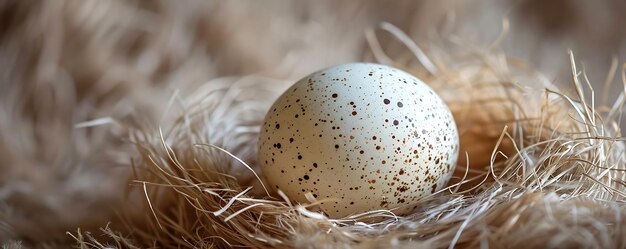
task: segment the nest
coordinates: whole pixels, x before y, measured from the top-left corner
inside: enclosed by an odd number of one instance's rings
[[[294,203],[278,193],[266,193],[262,187],[263,175],[256,162],[258,130],[271,103],[297,79],[271,78],[264,74],[220,78],[208,68],[238,75],[237,67],[218,67],[228,64],[256,70],[259,65],[278,64],[276,52],[259,50],[254,36],[263,26],[272,38],[263,41],[281,48],[289,46],[287,30],[305,30],[299,41],[308,41],[324,32],[342,39],[325,39],[333,53],[358,54],[350,41],[363,31],[355,27],[346,38],[337,30],[321,32],[318,24],[300,25],[301,16],[287,10],[270,20],[279,27],[244,21],[248,14],[238,2],[198,3],[197,9],[164,1],[68,1],[40,2],[22,1],[0,2],[0,12],[8,17],[0,26],[0,60],[2,67],[0,90],[0,186],[0,244],[5,248],[39,247],[122,248],[215,248],[238,247],[265,248],[549,248],[626,248],[626,178],[625,145],[620,129],[626,90],[612,103],[605,98],[599,99],[570,52],[572,69],[571,86],[560,90],[528,64],[504,54],[498,47],[506,32],[487,47],[473,47],[456,38],[433,40],[425,51],[395,26],[384,23],[365,33],[369,51],[361,60],[391,65],[412,73],[436,90],[452,110],[460,133],[461,153],[454,177],[445,189],[419,201],[419,208],[405,217],[384,209],[332,220],[312,210],[315,204]],[[244,20],[237,32],[213,23],[212,16],[229,16],[224,23]],[[328,9],[353,10],[363,23],[369,18],[355,7],[327,2]],[[345,19],[333,19],[321,8],[306,5],[322,20],[341,24]],[[626,84],[626,72],[614,63],[606,82],[616,77]],[[278,67],[287,68],[296,60],[288,55]],[[223,52],[221,43],[238,42],[235,48]],[[320,49],[296,55],[314,56]],[[223,41],[223,34],[237,33]],[[171,94],[167,87],[182,89]],[[198,86],[194,86],[208,78],[215,78]],[[115,197],[124,194],[123,202]]]
[[[162,125],[129,130],[128,142],[134,145],[140,157],[133,161],[134,174],[128,195],[144,200],[121,210],[140,210],[143,216],[121,213],[126,226],[102,228],[106,237],[95,237],[86,231],[72,234],[82,247],[105,248],[111,244],[121,248],[138,248],[152,246],[163,248],[192,247],[199,248],[230,247],[277,248],[414,248],[490,247],[523,248],[559,247],[616,248],[625,247],[626,226],[624,200],[626,195],[625,148],[619,129],[624,97],[609,106],[598,104],[593,90],[585,75],[578,70],[572,53],[572,92],[563,92],[522,62],[508,57],[497,49],[497,43],[485,49],[469,48],[451,41],[441,41],[426,54],[399,29],[383,23],[378,30],[368,33],[372,54],[377,61],[402,68],[422,79],[442,96],[454,114],[461,138],[461,156],[453,179],[447,188],[419,201],[419,208],[408,216],[400,217],[387,210],[378,210],[341,219],[331,219],[309,210],[314,204],[298,204],[277,193],[265,194],[261,186],[262,176],[256,162],[257,136],[265,114],[272,102],[291,82],[253,76],[209,81],[190,97],[172,96],[167,113],[175,113],[174,118],[164,121]],[[377,42],[376,32],[388,31],[406,46],[406,52],[391,60]]]

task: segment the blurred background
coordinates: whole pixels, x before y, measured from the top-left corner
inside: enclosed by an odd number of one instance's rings
[[[491,0],[461,1],[279,1],[174,1],[62,0],[38,1],[0,0],[0,245],[21,241],[22,245],[51,246],[71,240],[65,231],[75,231],[77,227],[94,230],[116,220],[115,209],[123,200],[134,152],[127,139],[128,127],[156,126],[173,92],[186,97],[204,83],[218,77],[257,75],[292,81],[320,68],[344,62],[373,60],[364,33],[384,21],[397,26],[415,40],[425,52],[442,41],[452,41],[483,51],[506,30],[506,35],[499,45],[506,54],[526,62],[561,87],[570,87],[571,69],[567,51],[571,49],[595,86],[602,89],[612,64],[620,68],[626,57],[626,1],[540,0],[499,1]],[[380,34],[380,40],[391,58],[405,52],[391,36]],[[612,98],[621,92],[621,79],[616,77],[610,94]],[[92,120],[101,125],[85,128],[79,125]]]

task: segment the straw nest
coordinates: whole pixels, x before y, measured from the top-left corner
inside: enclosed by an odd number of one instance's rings
[[[1,84],[0,155],[6,163],[1,164],[0,242],[7,248],[21,248],[20,240],[33,243],[58,240],[55,230],[71,230],[65,238],[81,248],[210,248],[241,247],[264,248],[549,248],[626,248],[626,177],[625,146],[619,127],[626,91],[613,102],[593,97],[597,95],[570,52],[572,67],[571,89],[562,91],[527,64],[503,54],[497,47],[504,34],[488,47],[473,47],[458,39],[434,40],[425,52],[396,27],[385,23],[366,33],[370,52],[363,60],[393,65],[416,75],[441,94],[453,112],[461,137],[461,154],[455,175],[448,188],[420,201],[418,209],[408,216],[398,217],[383,209],[340,219],[330,219],[311,211],[310,205],[293,203],[275,192],[267,196],[260,185],[263,176],[256,163],[258,129],[269,106],[293,81],[257,76],[218,78],[205,83],[189,95],[181,91],[168,94],[155,81],[173,88],[214,75],[197,69],[212,63],[192,39],[209,39],[212,34],[197,34],[185,28],[187,23],[205,23],[205,13],[163,2],[161,17],[146,10],[132,11],[147,1],[125,3],[96,1],[35,2],[4,3],[1,9],[14,13],[9,19],[25,19],[8,25],[2,33],[3,82],[24,82],[24,84]],[[129,167],[133,166],[124,202],[106,202],[111,199],[100,196],[89,202],[89,194],[118,191],[120,185],[110,179],[127,177],[129,172],[121,171],[111,176],[110,166]],[[610,70],[607,82],[618,76],[626,84],[625,70],[616,65]],[[389,33],[400,46],[386,47],[377,38]],[[61,188],[49,188],[49,175],[64,183]],[[387,56],[389,50],[400,51],[400,56]],[[10,180],[26,178],[30,185]],[[164,108],[144,108],[162,104]],[[113,221],[104,227],[102,220]]]
[[[134,175],[128,195],[143,198],[142,205],[127,208],[144,212],[145,216],[125,219],[125,226],[119,230],[107,227],[102,230],[107,237],[95,237],[90,233],[72,233],[82,247],[106,248],[109,244],[124,248],[155,246],[165,248],[187,247],[322,248],[442,248],[458,247],[529,248],[557,247],[620,248],[626,247],[626,210],[623,202],[626,194],[624,153],[626,149],[619,130],[624,94],[612,105],[601,105],[585,75],[578,70],[572,53],[572,92],[563,92],[528,66],[499,52],[497,42],[485,49],[475,49],[450,41],[438,41],[439,47],[435,47],[425,53],[403,33],[385,22],[376,30],[368,31],[368,40],[377,61],[403,68],[425,81],[445,99],[454,114],[461,137],[461,157],[453,180],[446,189],[420,201],[418,210],[405,217],[396,216],[383,209],[340,219],[331,219],[310,211],[310,205],[293,203],[276,193],[266,197],[260,185],[262,174],[256,164],[257,135],[266,111],[273,101],[291,82],[253,76],[213,80],[205,84],[190,97],[172,96],[167,111],[176,113],[176,118],[166,120],[159,126],[147,126],[129,131],[128,142],[134,145],[141,156],[133,161]],[[406,54],[390,60],[377,41],[376,34],[385,31],[391,33],[406,46]],[[616,75],[615,66],[610,75]]]

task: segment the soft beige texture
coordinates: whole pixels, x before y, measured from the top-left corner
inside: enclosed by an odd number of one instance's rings
[[[624,55],[624,4],[618,1],[591,5],[582,1],[560,1],[549,8],[560,10],[560,20],[543,20],[555,12],[541,13],[532,1],[517,3],[471,2],[366,2],[313,1],[305,3],[286,1],[57,1],[0,1],[0,213],[0,244],[8,248],[67,247],[81,241],[83,246],[100,248],[96,241],[126,243],[142,247],[203,247],[237,245],[256,247],[442,247],[451,245],[519,248],[536,247],[625,247],[624,147],[617,122],[623,106],[600,98],[614,99],[622,93],[620,84],[614,84],[606,94],[602,90],[607,73],[615,65],[616,76],[605,81],[621,83],[619,56],[612,65],[611,55]],[[322,219],[302,209],[292,209],[280,198],[262,201],[262,190],[253,174],[227,153],[206,144],[222,147],[256,169],[256,139],[259,123],[274,98],[297,78],[326,66],[349,61],[375,61],[375,57],[410,71],[438,90],[452,108],[461,133],[462,151],[468,151],[471,180],[453,194],[443,193],[423,201],[423,210],[397,221],[393,217],[376,224]],[[416,41],[438,68],[438,74],[429,74],[410,51],[388,32],[377,29],[376,34],[390,61],[367,43],[366,31],[383,21],[393,23]],[[597,98],[594,106],[582,75],[577,89],[585,89],[586,103],[580,105],[571,76],[567,48],[571,48],[587,62]],[[248,193],[226,209],[220,209],[248,186],[254,186]],[[131,240],[101,235],[108,223],[112,231]],[[553,81],[573,100],[543,90],[556,90]],[[502,22],[503,13],[509,13],[510,26]],[[85,229],[98,237],[85,239]],[[508,135],[501,137],[506,124]],[[465,167],[463,154],[459,168]]]

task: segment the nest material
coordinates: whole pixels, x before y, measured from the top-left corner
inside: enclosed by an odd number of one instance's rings
[[[112,210],[101,200],[89,205],[98,209],[75,208],[83,212],[62,212],[68,207],[33,206],[37,198],[9,199],[8,203],[23,207],[43,221],[48,221],[49,213],[70,217],[84,217],[84,212],[93,212],[94,216],[79,222],[82,229],[68,234],[83,248],[210,247],[299,248],[444,248],[451,247],[534,248],[555,247],[626,248],[625,169],[625,147],[619,130],[624,94],[611,106],[596,100],[586,78],[573,66],[572,92],[563,92],[530,68],[498,51],[496,44],[482,50],[439,40],[425,53],[396,28],[385,24],[380,28],[393,34],[409,48],[399,57],[386,57],[372,30],[368,36],[373,56],[379,61],[405,69],[425,81],[445,99],[454,113],[461,137],[461,158],[454,178],[448,188],[420,202],[420,208],[407,217],[398,217],[384,209],[333,221],[274,193],[268,198],[260,184],[262,176],[256,165],[256,137],[265,112],[272,102],[291,82],[256,76],[237,78],[219,78],[205,83],[191,95],[181,94],[167,95],[140,71],[166,82],[195,81],[211,76],[211,72],[198,75],[195,65],[210,64],[189,41],[179,40],[178,47],[168,48],[147,41],[169,32],[149,29],[152,25],[134,21],[130,14],[143,13],[142,19],[172,25],[171,30],[186,31],[181,23],[170,23],[143,12],[124,12],[135,8],[132,4],[94,2],[84,5],[69,1],[58,5],[52,3],[19,5],[17,16],[33,5],[43,14],[14,26],[16,30],[6,32],[33,39],[31,44],[19,40],[0,50],[4,58],[13,58],[15,68],[2,75],[6,81],[30,82],[22,88],[5,88],[1,96],[10,104],[17,95],[26,98],[19,102],[30,115],[13,115],[3,107],[2,119],[23,118],[25,123],[44,127],[1,127],[0,138],[17,141],[31,130],[49,150],[32,152],[34,160],[61,162],[76,157],[77,165],[87,165],[98,170],[111,165],[132,166],[131,180],[125,202],[112,202]],[[36,227],[19,227],[20,218],[2,206],[0,239],[20,237],[27,241],[45,240],[45,231],[35,231]],[[13,154],[28,155],[30,146],[13,143],[13,147],[2,148],[3,157],[13,164]],[[120,115],[109,107],[121,97],[132,109],[120,111],[142,115]],[[97,233],[94,228],[112,211],[120,217]],[[77,13],[66,27],[50,20],[62,16],[67,10]],[[73,179],[84,185],[77,170],[52,167],[42,173],[74,172]],[[43,188],[33,191],[51,195],[52,203],[67,195]],[[71,33],[76,40],[85,39],[84,47],[71,47],[64,32]],[[107,182],[95,177],[88,179],[98,192]],[[73,59],[53,53],[69,49],[82,52],[65,53],[88,59]],[[124,49],[123,55],[103,53],[121,45]],[[174,5],[163,16],[182,16]],[[21,248],[21,243],[7,240],[5,248]],[[140,91],[155,91],[151,99],[140,98]],[[99,148],[106,148],[110,156],[93,156]],[[82,79],[98,72],[108,72],[97,79]],[[143,108],[153,102],[163,103],[164,108]],[[106,13],[119,13],[118,19],[106,19]],[[146,32],[136,40],[130,39],[139,30]],[[76,65],[75,61],[90,61],[94,64]],[[111,61],[126,62],[109,68]],[[3,183],[14,174],[0,176]],[[42,221],[42,228],[56,227]],[[77,131],[63,128],[76,124]],[[163,114],[149,111],[167,109]],[[105,8],[87,8],[90,4]],[[110,35],[103,38],[92,33]],[[56,144],[71,144],[60,148]]]
[[[132,130],[131,141],[142,155],[135,165],[134,194],[142,193],[146,201],[142,207],[146,215],[140,222],[128,220],[126,233],[116,233],[110,229],[103,230],[121,247],[140,247],[152,245],[165,248],[184,246],[203,248],[241,246],[259,248],[438,248],[459,247],[530,248],[553,247],[621,248],[625,246],[626,227],[624,201],[626,195],[624,154],[625,147],[618,127],[623,98],[609,108],[594,104],[593,91],[577,69],[572,55],[574,93],[563,93],[539,75],[495,50],[470,51],[448,44],[447,53],[437,49],[437,60],[421,57],[422,67],[404,67],[429,84],[446,100],[454,114],[461,137],[461,151],[465,153],[448,188],[420,201],[418,210],[406,217],[398,217],[388,211],[380,210],[335,220],[307,210],[314,204],[295,204],[276,192],[268,198],[259,184],[256,162],[256,140],[265,112],[287,83],[249,76],[238,80],[207,82],[195,95],[179,101],[180,116],[160,128]],[[76,237],[82,246],[104,248],[92,238]],[[392,30],[401,40],[404,35]]]

